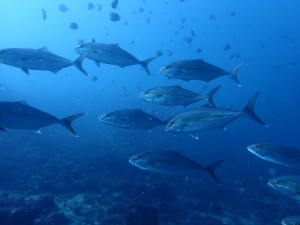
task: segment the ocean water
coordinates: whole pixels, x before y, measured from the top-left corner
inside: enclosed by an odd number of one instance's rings
[[[0,5],[0,49],[11,48],[31,48],[36,49],[46,46],[53,53],[74,61],[79,56],[74,50],[80,39],[90,43],[94,37],[97,42],[109,44],[118,43],[122,48],[141,60],[154,57],[159,49],[164,55],[149,63],[150,77],[137,65],[125,67],[103,64],[99,68],[89,59],[84,60],[83,67],[90,76],[85,76],[73,66],[63,69],[56,74],[45,71],[30,71],[30,77],[18,68],[0,64],[0,101],[27,100],[28,104],[60,118],[79,113],[86,113],[72,125],[79,137],[73,137],[60,124],[43,128],[39,134],[26,130],[11,130],[0,133],[0,225],[41,224],[126,224],[130,225],[239,224],[280,224],[284,217],[300,214],[297,201],[274,190],[267,185],[267,180],[276,175],[296,175],[300,172],[260,159],[247,150],[248,145],[256,143],[274,143],[299,148],[299,80],[300,35],[298,27],[300,22],[300,1],[255,1],[153,0],[120,1],[116,9],[111,8],[111,1],[64,1],[50,0],[9,1],[1,0]],[[194,103],[188,107],[178,106],[170,107],[151,104],[138,98],[141,92],[155,86],[178,85],[204,95],[215,86],[222,85],[214,99],[217,106],[241,111],[253,94],[260,91],[255,107],[256,114],[269,126],[263,126],[245,117],[239,118],[227,126],[228,132],[218,129],[198,133],[199,139],[194,139],[188,134],[173,135],[165,131],[163,126],[155,128],[150,132],[142,130],[126,130],[99,122],[99,115],[120,109],[139,109],[165,120],[174,114],[201,106],[203,102]],[[204,166],[221,159],[227,160],[215,170],[221,186],[214,184],[206,174],[201,173],[184,178],[169,176],[159,176],[133,166],[127,161],[132,155],[149,150],[165,150],[176,151]],[[238,73],[240,88],[227,76],[221,77],[210,82],[170,80],[158,73],[161,67],[172,62],[187,59],[202,59],[227,71],[246,61]],[[110,21],[110,12],[118,13],[121,18],[116,22]],[[100,11],[88,9],[88,3],[103,6]],[[60,12],[59,4],[66,4],[68,12]],[[77,31],[68,27],[73,21],[79,25]],[[44,21],[41,13],[43,7],[48,17]],[[235,54],[241,54],[234,61],[229,57]],[[232,48],[223,50],[228,43]],[[92,76],[97,76],[98,80],[92,81]],[[193,36],[192,43],[186,40]],[[197,53],[198,48],[202,49],[202,53]],[[145,11],[139,13],[141,7]]]

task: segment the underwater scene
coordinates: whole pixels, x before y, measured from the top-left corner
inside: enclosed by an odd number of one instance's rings
[[[0,225],[242,225],[300,225],[300,181],[299,94],[300,22],[300,2],[291,0],[284,1],[232,0],[225,1],[207,0],[110,0],[103,1],[44,0],[0,0],[0,37]]]

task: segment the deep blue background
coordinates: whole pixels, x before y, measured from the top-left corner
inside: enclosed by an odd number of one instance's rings
[[[85,76],[74,67],[62,69],[58,74],[42,71],[30,71],[30,78],[18,68],[0,65],[0,83],[4,88],[0,93],[0,101],[27,100],[30,105],[60,118],[81,112],[86,114],[74,122],[73,126],[80,138],[75,138],[70,135],[60,126],[56,125],[43,129],[41,135],[25,130],[12,130],[0,133],[0,175],[0,189],[32,190],[37,176],[41,184],[45,178],[50,184],[48,188],[37,188],[36,191],[52,191],[50,186],[62,181],[58,178],[51,184],[51,175],[46,177],[49,162],[56,175],[64,170],[67,175],[74,167],[84,167],[76,172],[79,179],[95,180],[94,173],[101,178],[108,176],[112,179],[133,182],[137,179],[152,179],[180,185],[184,181],[180,178],[156,177],[129,164],[128,159],[131,155],[148,150],[175,150],[205,166],[220,159],[234,158],[234,163],[226,162],[217,169],[217,174],[222,186],[217,188],[219,195],[211,194],[218,199],[229,190],[238,196],[242,179],[250,180],[249,189],[254,191],[263,188],[284,199],[285,197],[268,187],[266,181],[273,176],[268,173],[268,168],[275,168],[279,176],[299,173],[260,159],[248,152],[246,148],[249,144],[267,142],[280,144],[298,148],[300,144],[299,133],[299,66],[300,46],[299,41],[300,1],[211,1],[187,0],[181,3],[177,0],[159,1],[121,1],[114,11],[110,6],[110,1],[101,3],[102,11],[87,10],[88,1],[40,1],[36,0],[26,1],[0,1],[0,49],[9,48],[39,48],[46,46],[54,53],[74,61],[78,56],[73,50],[80,38],[89,43],[93,37],[101,43],[119,43],[122,48],[142,60],[155,56],[159,49],[165,54],[149,64],[150,77],[138,65],[125,68],[102,64],[100,70],[91,60],[85,59],[82,65],[90,77]],[[217,106],[241,110],[253,94],[260,91],[255,107],[257,115],[269,125],[268,129],[246,118],[240,118],[227,126],[228,134],[221,130],[211,130],[199,134],[199,141],[186,134],[173,135],[165,132],[163,127],[154,128],[151,132],[136,130],[129,131],[109,126],[98,121],[99,116],[110,111],[126,108],[139,108],[153,115],[161,116],[166,119],[174,113],[184,112],[185,107],[167,107],[150,104],[137,98],[141,92],[152,87],[165,85],[180,85],[185,88],[204,94],[218,85],[222,86],[214,98]],[[207,62],[229,71],[242,62],[247,61],[237,74],[242,87],[239,87],[228,77],[222,77],[211,82],[171,80],[157,73],[161,67],[173,61],[202,58]],[[205,180],[205,185],[215,185],[207,176],[195,175],[187,181],[201,179]],[[110,12],[118,12],[122,19],[118,22],[109,21]],[[92,188],[94,193],[109,184],[98,180],[100,185]],[[190,45],[183,39],[191,36],[191,28],[196,36]],[[58,5],[64,3],[70,9],[65,13],[59,11]],[[78,23],[78,30],[72,30],[68,27],[71,22]],[[43,21],[41,14],[41,7],[47,11],[47,19]],[[229,57],[236,53],[242,55],[235,62]],[[225,44],[231,44],[231,49],[224,51]],[[96,83],[91,81],[92,76],[98,76]],[[93,158],[97,161],[94,166],[89,163]],[[169,49],[173,52],[172,56],[165,55]],[[201,48],[204,52],[196,53],[196,48]],[[188,107],[192,108],[202,105],[197,103]],[[216,20],[210,20],[210,15],[215,15]],[[142,13],[138,12],[141,7],[146,10]],[[230,12],[235,12],[236,16],[230,17]],[[146,23],[147,16],[151,18],[150,22]],[[207,193],[198,193],[200,198]],[[180,22],[182,18],[186,19],[185,23]],[[73,191],[91,191],[84,189],[78,190]],[[289,216],[289,207],[285,213]],[[135,44],[128,44],[133,39]],[[294,207],[298,207],[292,200]]]

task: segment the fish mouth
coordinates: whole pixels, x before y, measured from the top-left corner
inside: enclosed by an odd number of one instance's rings
[[[100,121],[107,122],[104,120],[107,116],[108,115],[104,114],[100,116],[99,119]]]
[[[139,96],[139,98],[145,100],[144,96],[145,92],[142,92]]]
[[[160,74],[163,75],[167,75],[166,67],[162,67],[159,71]]]

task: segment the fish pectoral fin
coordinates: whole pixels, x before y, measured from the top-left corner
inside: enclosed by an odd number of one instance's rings
[[[117,65],[122,68],[122,69],[126,67],[125,66]]]
[[[191,136],[196,139],[199,139],[197,133],[190,133]]]
[[[51,71],[52,73],[56,74],[60,71],[58,70],[55,70]]]
[[[39,50],[47,53],[54,54],[48,50],[46,46],[43,47],[38,49]]]
[[[2,127],[0,127],[0,131],[2,131],[6,132],[8,130]]]
[[[94,61],[98,68],[99,67],[100,69],[100,62],[99,62],[95,60]]]
[[[36,129],[38,130],[32,130],[36,133],[41,134],[41,133],[40,129]]]
[[[24,68],[20,68],[21,70],[29,76],[30,76],[28,69]]]

